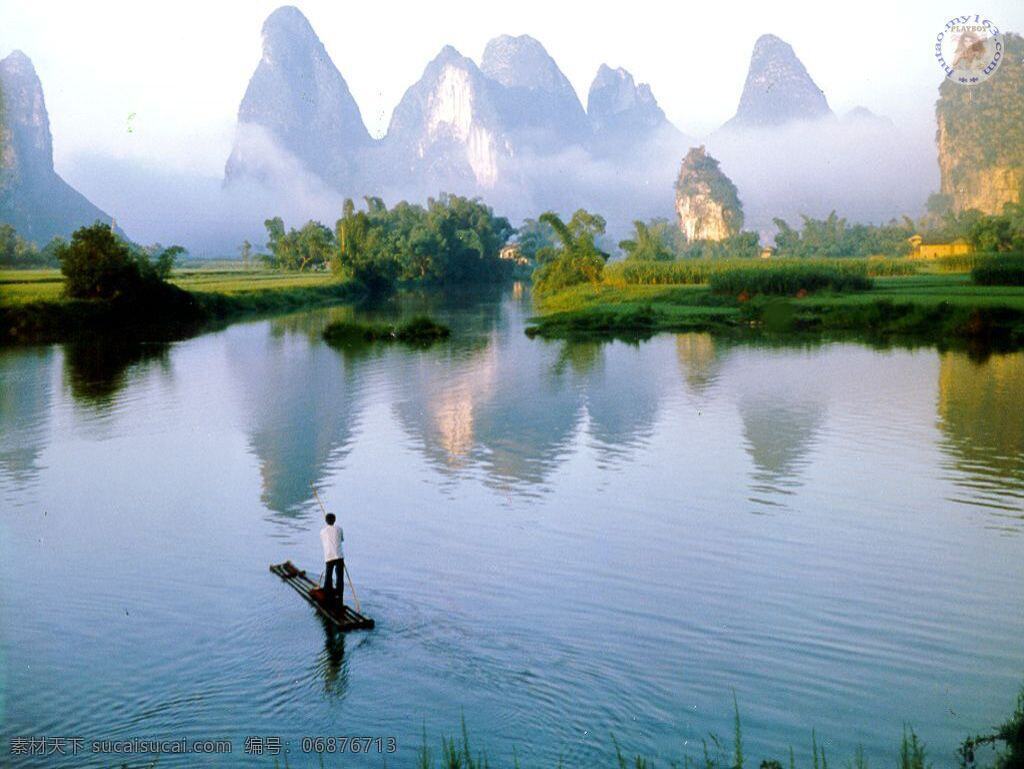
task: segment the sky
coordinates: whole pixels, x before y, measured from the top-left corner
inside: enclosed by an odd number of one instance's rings
[[[618,7],[603,3],[541,0],[519,0],[515,3],[449,2],[367,2],[304,0],[297,5],[305,13],[352,90],[371,134],[383,135],[395,104],[445,43],[478,61],[488,40],[499,34],[530,34],[541,41],[571,81],[585,106],[588,88],[600,63],[627,68],[640,81],[648,82],[669,119],[690,135],[702,136],[733,115],[743,84],[753,43],[761,33],[772,32],[791,44],[837,113],[861,104],[922,136],[934,130],[933,106],[941,73],[932,55],[935,36],[950,16],[979,11],[1004,29],[1024,30],[1024,3],[1014,0],[991,1],[979,9],[933,1],[817,3],[660,2],[633,0]],[[262,0],[178,0],[171,2],[0,0],[0,58],[18,47],[32,58],[43,84],[53,132],[57,170],[70,169],[84,156],[105,156],[179,173],[220,176],[231,145],[237,108],[261,52],[260,29],[264,18],[281,3]]]

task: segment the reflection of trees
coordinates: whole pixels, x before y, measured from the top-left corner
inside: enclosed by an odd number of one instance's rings
[[[606,456],[619,456],[627,448],[633,446],[650,435],[656,421],[662,394],[669,385],[665,378],[672,376],[663,364],[663,356],[650,347],[658,343],[652,341],[644,344],[610,343],[603,348],[603,365],[585,378],[585,394],[591,434],[597,441],[597,447]]]
[[[687,333],[676,336],[676,352],[682,374],[691,391],[696,395],[704,394],[713,387],[719,375],[721,367],[720,353],[711,334],[705,333]]]
[[[346,359],[319,341],[311,341],[302,333],[266,336],[264,328],[243,329],[228,347],[229,362],[250,415],[248,427],[250,447],[259,459],[262,479],[262,501],[271,510],[293,517],[311,498],[310,483],[318,483],[328,472],[331,461],[349,449],[357,423],[362,396],[359,359]]]
[[[493,345],[485,349],[462,353],[425,352],[403,373],[396,412],[406,429],[418,439],[427,458],[447,473],[474,466],[484,471],[487,482],[499,487],[518,486],[535,492],[561,460],[580,425],[585,405],[599,452],[620,455],[623,447],[635,444],[638,437],[649,433],[655,420],[662,386],[658,356],[641,353],[635,345],[574,342],[547,343],[525,337],[519,326],[500,320],[493,332]]]
[[[1014,511],[1017,517],[1024,517],[1021,512],[1024,507],[1024,353],[993,355],[980,363],[973,362],[966,354],[946,351],[940,357],[938,411],[939,426],[944,435],[943,448],[949,454],[958,473],[957,484],[975,503]]]
[[[578,376],[584,376],[593,372],[596,366],[602,363],[604,343],[597,341],[570,341],[562,343],[554,368],[555,374],[562,375],[568,372]]]
[[[513,329],[496,330],[501,339],[485,349],[456,354],[433,350],[412,354],[417,357],[403,372],[396,412],[406,429],[418,438],[427,457],[442,470],[453,470],[474,464],[484,468],[489,480],[501,484],[522,482],[531,484],[542,483],[579,419],[579,402],[572,390],[545,376],[549,352]]]
[[[130,375],[139,372],[142,368],[155,364],[167,371],[169,367],[168,354],[169,342],[145,342],[134,340],[125,340],[108,336],[91,336],[64,344],[64,380],[75,400],[86,405],[101,408],[109,406],[128,380]]]
[[[814,437],[822,421],[825,410],[819,403],[780,403],[768,397],[754,396],[742,399],[738,405],[743,425],[746,448],[757,469],[754,478],[755,482],[762,485],[757,490],[779,491],[781,487],[797,486],[797,474],[805,463],[805,458],[812,446]]]
[[[754,359],[742,369],[736,369],[734,378],[738,388],[737,408],[742,421],[746,449],[754,464],[752,491],[756,493],[779,494],[799,485],[799,474],[807,462],[815,437],[825,418],[829,383],[809,379],[807,362],[798,358],[772,358],[770,366],[759,365]]]
[[[0,423],[3,427],[0,431],[0,474],[22,484],[35,477],[38,471],[37,461],[44,447],[52,397],[53,348],[10,349],[0,350]]]

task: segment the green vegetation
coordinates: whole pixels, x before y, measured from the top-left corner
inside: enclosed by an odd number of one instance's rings
[[[1024,40],[1020,35],[1008,32],[1003,34],[1004,49],[1001,65],[995,76],[966,88],[948,79],[944,79],[939,89],[940,97],[936,105],[936,115],[940,133],[945,132],[945,144],[957,150],[951,172],[951,181],[954,187],[958,186],[966,175],[992,166],[1024,168],[1024,121],[1019,120],[1024,111]]]
[[[581,283],[597,283],[601,278],[608,255],[597,247],[596,242],[604,233],[606,225],[604,218],[579,208],[568,223],[563,222],[558,215],[550,211],[541,215],[540,221],[550,227],[555,234],[556,244],[540,248],[536,255],[537,267],[533,276],[534,290],[539,294],[549,293]]]
[[[41,251],[33,242],[23,239],[10,224],[0,224],[0,267],[15,268],[57,267],[58,263],[57,250],[65,242],[60,238],[54,238]]]
[[[866,291],[873,287],[873,281],[868,277],[866,266],[848,265],[845,269],[840,265],[805,264],[797,262],[775,264],[768,268],[750,267],[743,268],[735,267],[710,274],[709,285],[714,292],[748,297],[758,294],[792,296],[801,296],[814,291],[829,290],[836,292]]]
[[[965,739],[958,751],[961,768],[966,769],[973,769],[977,766],[976,755],[978,748],[987,746],[998,749],[991,769],[1024,769],[1024,689],[1017,697],[1016,709],[1004,723],[989,734],[970,737]],[[998,743],[1003,743],[1000,751]]]
[[[176,257],[185,251],[179,245],[164,249],[158,246],[149,251],[132,246],[114,233],[109,225],[98,222],[91,226],[79,228],[73,235],[70,243],[62,244],[57,250],[57,256],[65,279],[64,292],[67,297],[77,299],[132,300],[144,296],[147,300],[170,295],[181,290],[166,283],[173,267]]]
[[[326,269],[335,252],[334,236],[329,228],[317,222],[309,221],[299,230],[291,229],[286,231],[282,220],[279,216],[264,221],[267,232],[267,247],[271,253],[260,256],[270,268],[299,271],[307,270]],[[246,240],[241,247],[242,259],[251,258],[251,246]]]
[[[1001,214],[989,216],[978,215],[975,211],[968,212],[970,222],[967,228],[966,236],[979,252],[1024,252],[1024,203],[1005,203]]]
[[[823,220],[802,215],[803,225],[800,230],[793,229],[785,220],[778,218],[773,220],[778,230],[775,240],[778,257],[820,258],[851,258],[881,255],[894,257],[907,255],[910,250],[909,238],[918,230],[911,220],[906,218],[901,222],[893,221],[886,225],[848,224],[845,218],[839,218],[834,210]]]
[[[207,314],[196,297],[167,281],[177,255],[183,251],[179,247],[143,249],[125,242],[107,224],[97,223],[76,231],[69,243],[61,244],[57,250],[63,279],[59,284],[49,280],[35,285],[45,287],[46,298],[31,296],[31,283],[21,282],[18,303],[7,305],[4,287],[5,306],[0,306],[0,337],[3,341],[53,341],[96,331],[104,331],[131,334],[162,325],[178,329],[195,328]],[[53,291],[59,286],[59,296]]]
[[[499,258],[500,249],[514,232],[506,218],[495,216],[492,209],[479,201],[452,195],[443,195],[437,199],[430,199],[426,207],[402,202],[389,211],[379,198],[366,198],[367,211],[356,211],[352,200],[346,200],[342,217],[336,224],[337,255],[331,266],[341,275],[358,280],[374,291],[391,289],[397,282],[448,284],[497,282],[510,277],[512,265]]]
[[[676,250],[681,258],[704,259],[752,259],[760,255],[761,249],[758,232],[742,231],[719,241],[707,240],[701,240],[690,242],[682,241]]]
[[[607,265],[603,274],[604,282],[610,285],[698,285],[710,284],[714,276],[726,273],[753,271],[768,273],[817,270],[834,271],[841,274],[873,277],[917,274],[920,263],[907,260],[878,258],[874,259],[818,260],[803,260],[691,259],[678,260],[669,262],[659,261],[624,260]]]
[[[380,197],[365,197],[366,210],[358,210],[351,199],[344,201],[342,214],[333,231],[319,222],[309,221],[300,229],[287,230],[279,217],[266,220],[268,254],[259,257],[271,268],[299,272],[331,269],[342,279],[359,281],[372,293],[388,292],[401,283],[434,284],[492,283],[511,278],[515,265],[499,258],[500,250],[514,232],[506,218],[495,216],[493,210],[478,200],[444,194],[422,206],[402,201],[389,210]],[[251,244],[242,244],[243,259],[250,257]]]
[[[979,261],[973,268],[971,272],[972,280],[979,285],[994,286],[998,285],[1009,286],[1024,286],[1024,255],[991,256]]]
[[[697,756],[684,751],[678,758],[667,757],[660,763],[653,758],[640,755],[626,756],[614,735],[610,736],[608,766],[617,769],[655,769],[660,766],[682,769],[755,769],[781,769],[785,766],[794,769],[798,766],[794,749],[791,745],[784,757],[765,757],[756,763],[748,759],[744,745],[743,728],[735,694],[732,742],[713,733],[702,739]],[[1024,765],[1024,692],[1019,696],[1016,709],[1007,722],[990,734],[966,739],[956,753],[962,769],[980,769],[985,766],[995,769],[1022,769]],[[429,745],[425,731],[417,756],[417,769],[484,769],[492,764],[486,752],[472,750],[464,717],[459,737],[441,737],[439,751],[435,752]],[[926,744],[910,725],[904,725],[899,743],[893,754],[895,769],[929,769],[932,765]],[[830,764],[855,769],[868,769],[869,765],[862,746],[858,746],[851,757],[840,763],[827,752],[813,728],[809,736],[810,757],[806,764],[809,769],[828,769]],[[980,747],[992,748],[990,764],[978,765],[976,753]],[[511,766],[517,769],[521,765],[514,749]]]
[[[33,343],[62,341],[92,334],[143,335],[152,338],[180,338],[240,316],[278,312],[356,299],[366,292],[354,281],[340,281],[329,274],[250,272],[239,270],[194,270],[172,273],[173,263],[180,250],[174,247],[142,249],[124,242],[104,224],[81,229],[61,251],[63,274],[50,270],[0,272],[0,343]]]
[[[965,275],[923,274],[907,276],[874,278],[871,289],[837,293],[828,290],[803,294],[798,290],[788,296],[738,292],[718,293],[707,284],[642,284],[610,281],[576,286],[538,298],[539,315],[533,318],[527,334],[540,337],[645,338],[659,331],[705,330],[736,334],[803,333],[855,336],[875,341],[898,339],[926,343],[981,345],[1006,349],[1024,346],[1024,289],[1014,286],[977,286]],[[765,281],[773,281],[775,268],[770,265],[760,268]],[[708,283],[717,275],[729,276],[730,270],[708,273]],[[865,280],[863,273],[850,272],[851,279]],[[743,267],[733,267],[742,278],[749,275]],[[852,268],[858,263],[845,261],[835,266]],[[613,278],[615,264],[606,271]]]
[[[323,331],[323,339],[334,346],[354,346],[378,341],[389,342],[395,341],[413,345],[426,346],[449,337],[451,332],[449,328],[425,316],[417,316],[404,323],[398,325],[378,324],[349,321],[337,321],[330,324]]]
[[[676,258],[676,241],[679,231],[665,219],[654,219],[647,223],[637,220],[633,222],[635,234],[633,238],[618,242],[619,247],[625,254],[627,260],[650,261],[670,261]]]
[[[986,256],[982,254],[972,253],[959,255],[943,257],[930,261],[926,264],[922,264],[921,267],[940,273],[969,273]]]

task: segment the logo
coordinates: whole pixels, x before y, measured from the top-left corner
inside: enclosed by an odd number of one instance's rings
[[[937,34],[935,45],[935,57],[949,79],[962,85],[973,85],[983,82],[993,75],[998,68],[1004,55],[1003,36],[996,25],[979,15],[954,17],[947,22],[944,29]]]

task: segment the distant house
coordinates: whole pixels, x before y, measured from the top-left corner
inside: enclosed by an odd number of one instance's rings
[[[760,258],[765,259],[769,259],[773,257],[776,251],[776,248],[772,246],[766,246],[761,249],[760,254]]]
[[[912,247],[910,258],[923,259],[933,259],[950,256],[966,255],[972,253],[974,249],[970,242],[962,237],[951,240],[927,240],[918,233],[908,239]]]
[[[502,247],[499,253],[499,258],[508,261],[512,261],[519,266],[525,266],[530,264],[529,258],[521,253],[518,243],[512,243]]]

